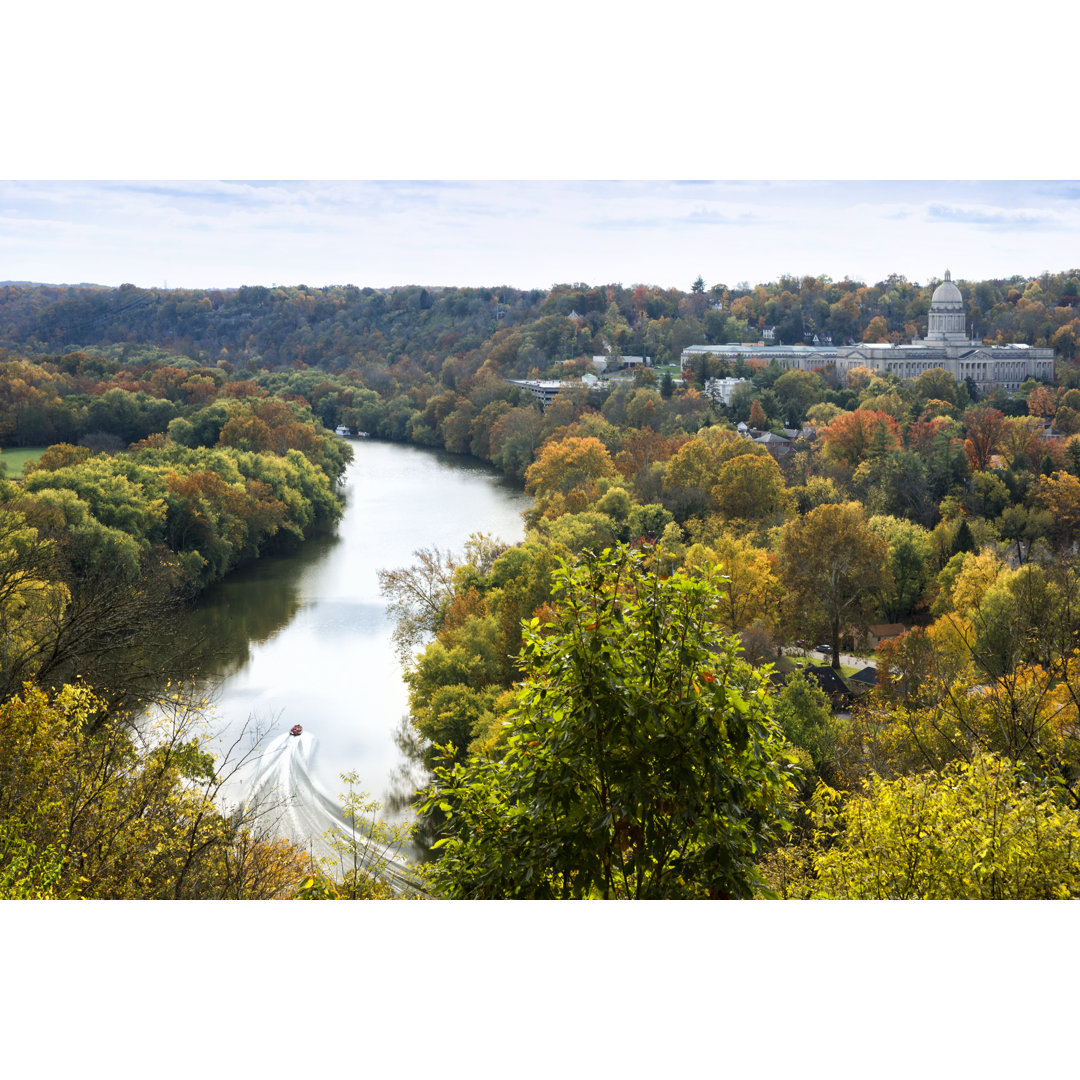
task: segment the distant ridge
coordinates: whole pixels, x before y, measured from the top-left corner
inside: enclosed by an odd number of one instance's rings
[[[9,280],[0,281],[0,286],[32,286],[55,287],[82,287],[105,288],[115,288],[112,286],[108,286],[90,282],[70,283],[41,282],[22,280]]]

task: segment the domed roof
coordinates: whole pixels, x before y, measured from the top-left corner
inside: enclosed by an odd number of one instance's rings
[[[946,270],[945,279],[934,291],[931,302],[933,306],[940,304],[962,304],[962,296],[956,285],[952,283],[950,272]]]

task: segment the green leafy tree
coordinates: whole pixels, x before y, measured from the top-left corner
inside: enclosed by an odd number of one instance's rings
[[[544,626],[535,618],[524,628],[523,677],[509,712],[509,733],[502,758],[479,755],[460,765],[438,767],[422,812],[445,814],[445,835],[435,844],[443,853],[429,873],[434,887],[443,895],[460,898],[604,898],[745,897],[753,894],[757,854],[786,831],[793,770],[770,710],[766,679],[740,659],[737,640],[723,632],[719,613],[722,591],[717,579],[678,572],[666,578],[642,553],[619,547],[556,570],[554,620]]]
[[[857,503],[821,505],[801,518],[789,521],[785,526],[781,538],[781,562],[784,581],[790,591],[794,609],[800,617],[811,625],[827,631],[832,648],[832,666],[839,668],[840,634],[850,625],[865,625],[874,609],[872,595],[887,585],[887,541],[869,529],[863,510]]]
[[[343,825],[325,834],[325,840],[335,855],[322,860],[323,874],[314,874],[301,884],[299,899],[390,899],[399,891],[414,892],[418,883],[401,862],[400,853],[409,840],[409,826],[389,823],[380,818],[381,804],[358,788],[359,778],[355,772],[341,773],[341,779],[348,789],[341,797]]]
[[[822,790],[818,796],[819,839],[829,842],[814,859],[819,885],[815,895],[859,899],[1064,899],[1080,895],[1080,876],[1075,855],[1080,841],[1080,819],[1075,811],[1063,806],[1057,788],[1032,776],[1028,770],[991,754],[956,763],[937,775],[901,777],[891,781],[872,778],[861,793],[839,806]]]
[[[788,426],[795,427],[801,426],[807,415],[807,410],[821,400],[823,388],[823,381],[817,373],[799,370],[787,371],[777,379],[772,388],[780,402],[785,422]]]
[[[896,622],[908,616],[920,603],[930,582],[932,549],[930,534],[927,530],[911,522],[889,516],[875,516],[868,521],[871,530],[885,538],[888,544],[887,560],[891,574],[885,577],[879,595],[882,613],[888,622]]]
[[[835,783],[836,775],[833,764],[843,730],[843,722],[834,716],[829,699],[818,683],[797,670],[789,676],[784,687],[776,697],[775,705],[776,717],[790,743],[808,753],[819,776]]]

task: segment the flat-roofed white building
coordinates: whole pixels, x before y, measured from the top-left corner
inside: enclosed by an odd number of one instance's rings
[[[767,362],[775,361],[781,368],[808,370],[822,367],[836,359],[837,349],[833,346],[782,345],[774,346],[759,344],[728,343],[721,345],[696,345],[685,348],[680,355],[680,368],[683,372],[694,358],[708,355],[725,359],[761,359]]]
[[[568,384],[560,380],[535,380],[509,379],[505,381],[513,385],[519,386],[529,390],[543,408],[547,407],[564,386]]]

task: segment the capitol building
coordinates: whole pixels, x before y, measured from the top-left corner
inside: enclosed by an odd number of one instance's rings
[[[691,346],[683,350],[680,362],[684,370],[695,358],[708,355],[729,359],[764,360],[785,369],[817,370],[832,362],[843,383],[854,368],[866,368],[876,372],[891,372],[903,379],[912,379],[931,369],[945,369],[958,382],[972,378],[980,397],[998,387],[1013,392],[1028,378],[1049,382],[1054,378],[1054,350],[1020,344],[988,346],[968,335],[962,294],[946,269],[944,281],[933,291],[926,337],[905,345],[869,343],[847,346],[819,345],[774,346],[739,344]]]
[[[929,315],[927,336],[908,345],[877,343],[836,348],[836,371],[844,383],[852,370],[861,367],[874,371],[891,372],[903,379],[915,378],[927,370],[938,368],[948,371],[958,382],[969,378],[973,380],[981,396],[999,386],[1007,391],[1016,390],[1028,377],[1049,382],[1054,378],[1054,350],[1019,344],[987,346],[967,334],[962,294],[946,271],[944,280],[933,293]]]

